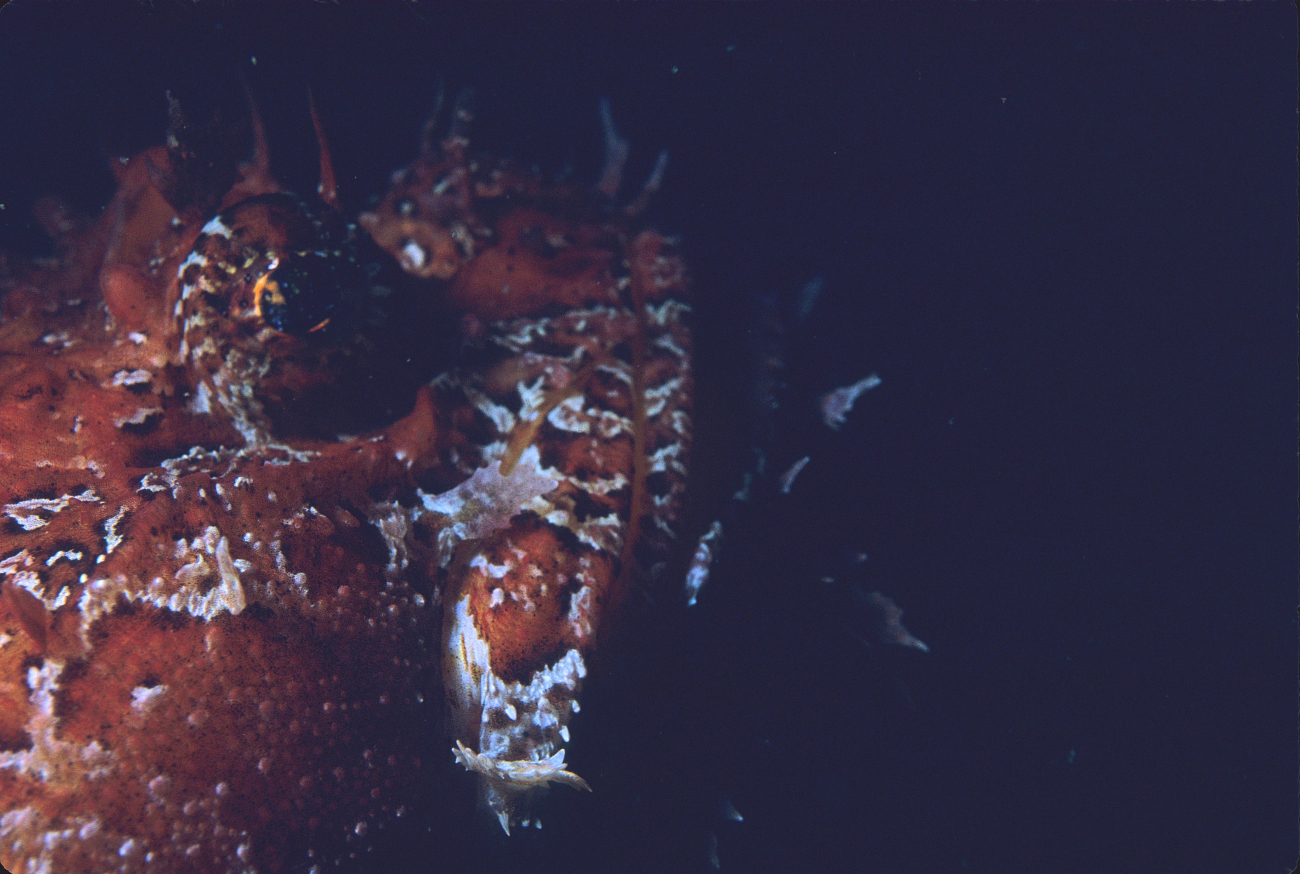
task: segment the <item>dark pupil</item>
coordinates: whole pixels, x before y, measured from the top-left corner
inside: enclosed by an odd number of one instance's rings
[[[278,296],[267,294],[263,296],[261,307],[262,316],[269,325],[282,332],[299,336],[332,333],[342,326],[333,324],[334,319],[339,317],[345,293],[352,279],[349,261],[341,257],[310,253],[298,256],[278,267],[270,277],[278,287]],[[329,324],[321,327],[328,318]]]

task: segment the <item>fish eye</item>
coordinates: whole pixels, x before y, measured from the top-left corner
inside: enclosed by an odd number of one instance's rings
[[[254,309],[264,322],[280,332],[304,338],[322,334],[331,328],[340,327],[332,323],[339,317],[348,288],[357,282],[355,265],[345,257],[320,253],[305,253],[280,262],[276,267],[258,279],[254,289]]]

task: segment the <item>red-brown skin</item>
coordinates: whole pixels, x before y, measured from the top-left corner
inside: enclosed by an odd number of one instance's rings
[[[466,361],[409,397],[409,415],[360,437],[307,439],[278,433],[271,410],[251,410],[244,419],[196,399],[216,360],[182,354],[181,267],[211,216],[178,215],[155,186],[169,153],[158,148],[118,166],[119,192],[98,222],[76,222],[51,202],[44,216],[60,247],[57,260],[12,267],[0,284],[0,686],[0,861],[11,870],[162,872],[288,871],[345,861],[372,843],[379,827],[443,782],[454,736],[426,736],[440,720],[447,603],[465,595],[498,677],[519,681],[571,648],[587,657],[632,571],[663,555],[680,501],[684,467],[657,471],[648,457],[671,443],[681,460],[689,443],[688,336],[676,309],[646,309],[686,292],[681,264],[661,236],[630,236],[620,221],[575,190],[551,188],[507,165],[470,163],[458,141],[422,157],[362,224],[385,249],[425,246],[415,277],[468,327]],[[421,496],[457,488],[505,442],[510,459],[535,448],[542,468],[564,478],[544,500],[584,518],[611,516],[606,540],[594,547],[529,511],[512,511],[502,529],[437,550],[447,517],[419,510]],[[496,434],[467,391],[519,412],[518,386],[539,381],[544,413],[576,395],[633,426],[604,436],[523,423]],[[608,368],[568,369],[546,355],[499,345],[542,307],[561,329],[551,339]],[[277,191],[261,162],[215,200],[224,214],[247,198]],[[216,313],[202,327],[220,349],[236,348],[234,317]],[[246,347],[272,367],[299,338],[265,336],[276,342]],[[481,220],[475,204],[508,195],[523,204]],[[565,324],[562,311],[606,305],[608,316]],[[475,555],[516,566],[500,578],[471,566]],[[590,585],[590,600],[571,610],[574,579]],[[618,476],[627,487],[593,493],[586,484]],[[494,589],[532,597],[532,612],[509,596],[492,605]],[[448,172],[459,174],[450,194],[432,192]],[[645,392],[671,383],[661,404]]]

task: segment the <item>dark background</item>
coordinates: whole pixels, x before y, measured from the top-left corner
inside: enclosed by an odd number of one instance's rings
[[[589,871],[707,871],[711,834],[724,871],[1033,872],[1288,872],[1297,862],[1297,14],[1290,3],[1123,6],[725,6],[107,5],[18,3],[0,12],[0,248],[39,251],[44,242],[29,217],[33,198],[54,191],[95,210],[113,190],[103,159],[161,141],[167,88],[198,113],[240,94],[236,69],[243,69],[266,117],[276,175],[303,192],[314,187],[317,161],[305,100],[310,79],[333,147],[345,206],[360,207],[413,152],[439,81],[478,88],[478,145],[593,178],[601,160],[597,100],[607,96],[633,152],[627,180],[638,185],[661,147],[670,150],[669,175],[649,218],[682,238],[696,278],[700,394],[697,527],[725,516],[727,548],[693,612],[663,591],[586,701],[569,760],[597,791],[551,794],[544,831],[505,841],[466,796],[382,845],[369,869]],[[782,405],[763,440],[772,470],[812,456],[789,496],[760,488],[747,506],[725,504],[750,459],[754,337],[766,299],[786,323]],[[851,586],[893,596],[931,653],[867,646]],[[884,377],[837,433],[818,422],[815,397],[873,371]],[[798,288],[821,274],[827,289],[803,324],[789,317]],[[716,813],[724,796],[746,817],[732,824]]]

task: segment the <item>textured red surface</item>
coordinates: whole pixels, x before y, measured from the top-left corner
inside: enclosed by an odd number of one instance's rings
[[[116,165],[120,189],[99,220],[81,220],[52,200],[41,214],[59,249],[51,261],[10,260],[0,288],[0,506],[0,860],[14,871],[287,871],[344,860],[367,847],[380,826],[443,787],[454,739],[476,750],[478,720],[508,731],[515,705],[478,716],[477,690],[443,689],[451,623],[446,606],[465,597],[495,678],[525,687],[562,657],[590,659],[602,624],[634,572],[633,545],[653,526],[646,558],[661,555],[681,501],[689,434],[689,338],[678,310],[651,312],[645,302],[685,295],[684,270],[663,239],[647,231],[635,237],[614,205],[575,189],[550,187],[508,165],[468,159],[460,139],[426,152],[352,231],[325,206],[281,195],[260,154],[215,190],[195,192],[183,149],[157,148]],[[315,333],[285,333],[267,320],[270,303],[321,305],[294,297],[283,265],[310,263],[350,270],[366,248],[397,261],[352,273]],[[585,669],[517,711],[564,710],[545,738],[528,729],[491,756],[506,764],[550,757]],[[542,494],[491,510],[491,501],[438,511],[429,508],[496,462],[503,482],[529,469]],[[433,192],[446,179],[454,197]]]

